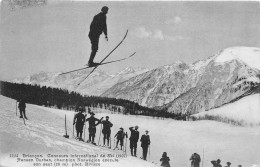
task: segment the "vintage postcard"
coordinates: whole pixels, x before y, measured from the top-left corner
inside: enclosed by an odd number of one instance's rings
[[[0,167],[156,167],[260,167],[260,5],[259,1],[97,1],[55,0],[2,0],[0,12],[0,145]]]

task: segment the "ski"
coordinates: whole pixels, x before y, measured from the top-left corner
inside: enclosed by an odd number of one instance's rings
[[[112,63],[122,61],[127,59],[133,56],[136,52],[134,52],[134,53],[127,57],[120,59],[116,60],[103,63],[99,64],[99,66]],[[80,68],[75,70],[70,71],[59,74],[60,75],[62,75],[74,72],[79,71],[90,68],[94,68],[92,67],[87,66],[87,67]],[[95,65],[94,67],[96,67]]]
[[[111,51],[110,52],[110,53],[101,60],[100,64],[102,64],[115,50],[122,44],[126,37],[128,33],[128,31],[127,29],[125,36],[123,38],[115,48]],[[77,84],[78,86],[87,78],[92,74],[99,65],[98,65],[94,67],[89,74],[85,77]]]

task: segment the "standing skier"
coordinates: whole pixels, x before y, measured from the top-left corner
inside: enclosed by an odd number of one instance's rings
[[[22,98],[19,102],[18,106],[20,113],[20,118],[24,118],[27,119],[25,111],[26,105],[23,99]]]
[[[130,143],[131,155],[136,157],[137,145],[137,143],[139,139],[139,135],[138,126],[134,126],[136,127],[130,127],[129,130],[131,131],[131,135],[129,139],[130,141]]]
[[[78,113],[74,116],[73,125],[77,124],[76,125],[75,127],[76,127],[77,134],[77,138],[81,141],[83,141],[82,136],[83,129],[85,122],[85,115],[83,113],[83,108],[81,107],[78,108],[79,112],[80,113]]]
[[[89,129],[88,127],[89,131],[89,140],[86,142],[92,142],[90,143],[95,144],[94,140],[95,138],[96,130],[96,126],[100,123],[103,118],[103,116],[100,120],[94,117],[95,114],[93,112],[89,113],[92,115],[90,117],[86,119],[86,122],[89,122]]]
[[[213,167],[222,167],[221,163],[220,165],[221,160],[219,158],[217,161],[214,161],[214,160],[210,162],[213,164]]]
[[[143,135],[142,135],[140,140],[141,142],[141,146],[143,149],[143,160],[146,160],[147,156],[148,146],[149,148],[150,142],[150,136],[148,134],[149,131],[148,130],[144,131],[147,132]]]
[[[163,152],[162,158],[159,160],[163,162],[162,163],[161,166],[166,167],[170,167],[169,160],[170,162],[170,158],[168,157],[166,152]]]
[[[126,134],[124,132],[124,128],[123,130],[122,126],[115,136],[116,137],[117,137],[116,147],[114,148],[118,148],[118,143],[120,142],[121,149],[122,151],[123,145],[123,141]]]
[[[195,153],[193,153],[190,158],[191,162],[191,167],[199,167],[200,165],[201,159],[199,154]]]
[[[105,146],[105,140],[107,140],[107,146],[109,146],[110,135],[111,133],[111,129],[110,129],[113,125],[109,120],[109,116],[106,116],[106,120],[102,121],[103,127],[102,131],[103,135],[103,146]]]
[[[108,13],[108,9],[110,9],[106,6],[102,7],[102,8],[100,13],[94,16],[93,21],[91,22],[89,35],[88,35],[90,39],[92,47],[92,51],[90,55],[89,61],[88,62],[88,66],[91,67],[96,66],[100,63],[94,63],[93,61],[95,57],[97,50],[98,50],[99,38],[102,33],[104,33],[106,39],[108,42],[107,32],[106,15]]]

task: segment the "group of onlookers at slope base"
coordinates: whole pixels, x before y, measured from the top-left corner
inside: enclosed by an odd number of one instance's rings
[[[201,159],[199,154],[195,153],[193,153],[190,158],[191,163],[191,167],[200,167],[200,165]],[[161,166],[166,167],[170,167],[169,160],[170,162],[170,158],[168,157],[166,152],[163,152],[162,158],[159,160],[162,161]],[[221,162],[219,158],[218,160],[214,161],[214,160],[210,162],[213,164],[213,167],[221,167],[223,166],[219,163]],[[228,164],[224,167],[230,167],[231,165],[231,163],[229,162],[226,163]]]
[[[90,112],[90,117],[86,119],[87,114],[83,114],[84,108],[80,107],[76,110],[79,111],[74,117],[73,121],[73,125],[75,125],[77,133],[77,139],[83,141],[82,137],[83,129],[85,122],[89,122],[89,129],[88,127],[89,133],[89,138],[87,142],[91,142],[92,144],[96,144],[95,142],[96,126],[100,124],[103,125],[102,131],[103,135],[103,146],[108,146],[109,147],[111,148],[111,141],[110,137],[111,133],[111,128],[113,125],[109,120],[109,116],[106,116],[106,120],[102,121],[103,117],[100,119],[95,118],[94,115],[96,115],[92,112]],[[134,126],[136,127],[130,127],[129,129],[131,133],[129,140],[130,140],[130,145],[131,155],[136,157],[137,148],[137,144],[139,140],[139,135],[138,126]],[[150,136],[148,134],[149,132],[150,131],[146,130],[144,135],[142,135],[140,140],[143,151],[142,159],[147,161],[147,155],[149,146],[151,142],[150,140]],[[125,136],[127,139],[127,132],[124,132],[124,128],[123,130],[122,126],[114,137],[115,138],[117,139],[116,146],[114,149],[118,148],[118,145],[120,141],[121,150],[122,150],[124,143],[124,141],[123,143]],[[106,141],[107,141],[107,145],[106,145]]]

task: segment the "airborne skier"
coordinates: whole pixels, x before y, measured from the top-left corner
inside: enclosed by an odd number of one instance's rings
[[[93,21],[91,22],[89,35],[88,35],[90,39],[92,47],[91,49],[92,49],[88,63],[88,66],[91,67],[99,65],[99,63],[94,63],[93,61],[95,57],[96,53],[98,50],[99,38],[102,33],[106,34],[105,35],[106,40],[108,41],[107,32],[106,15],[108,13],[108,9],[110,9],[106,6],[102,7],[102,8],[100,13],[94,16]]]

